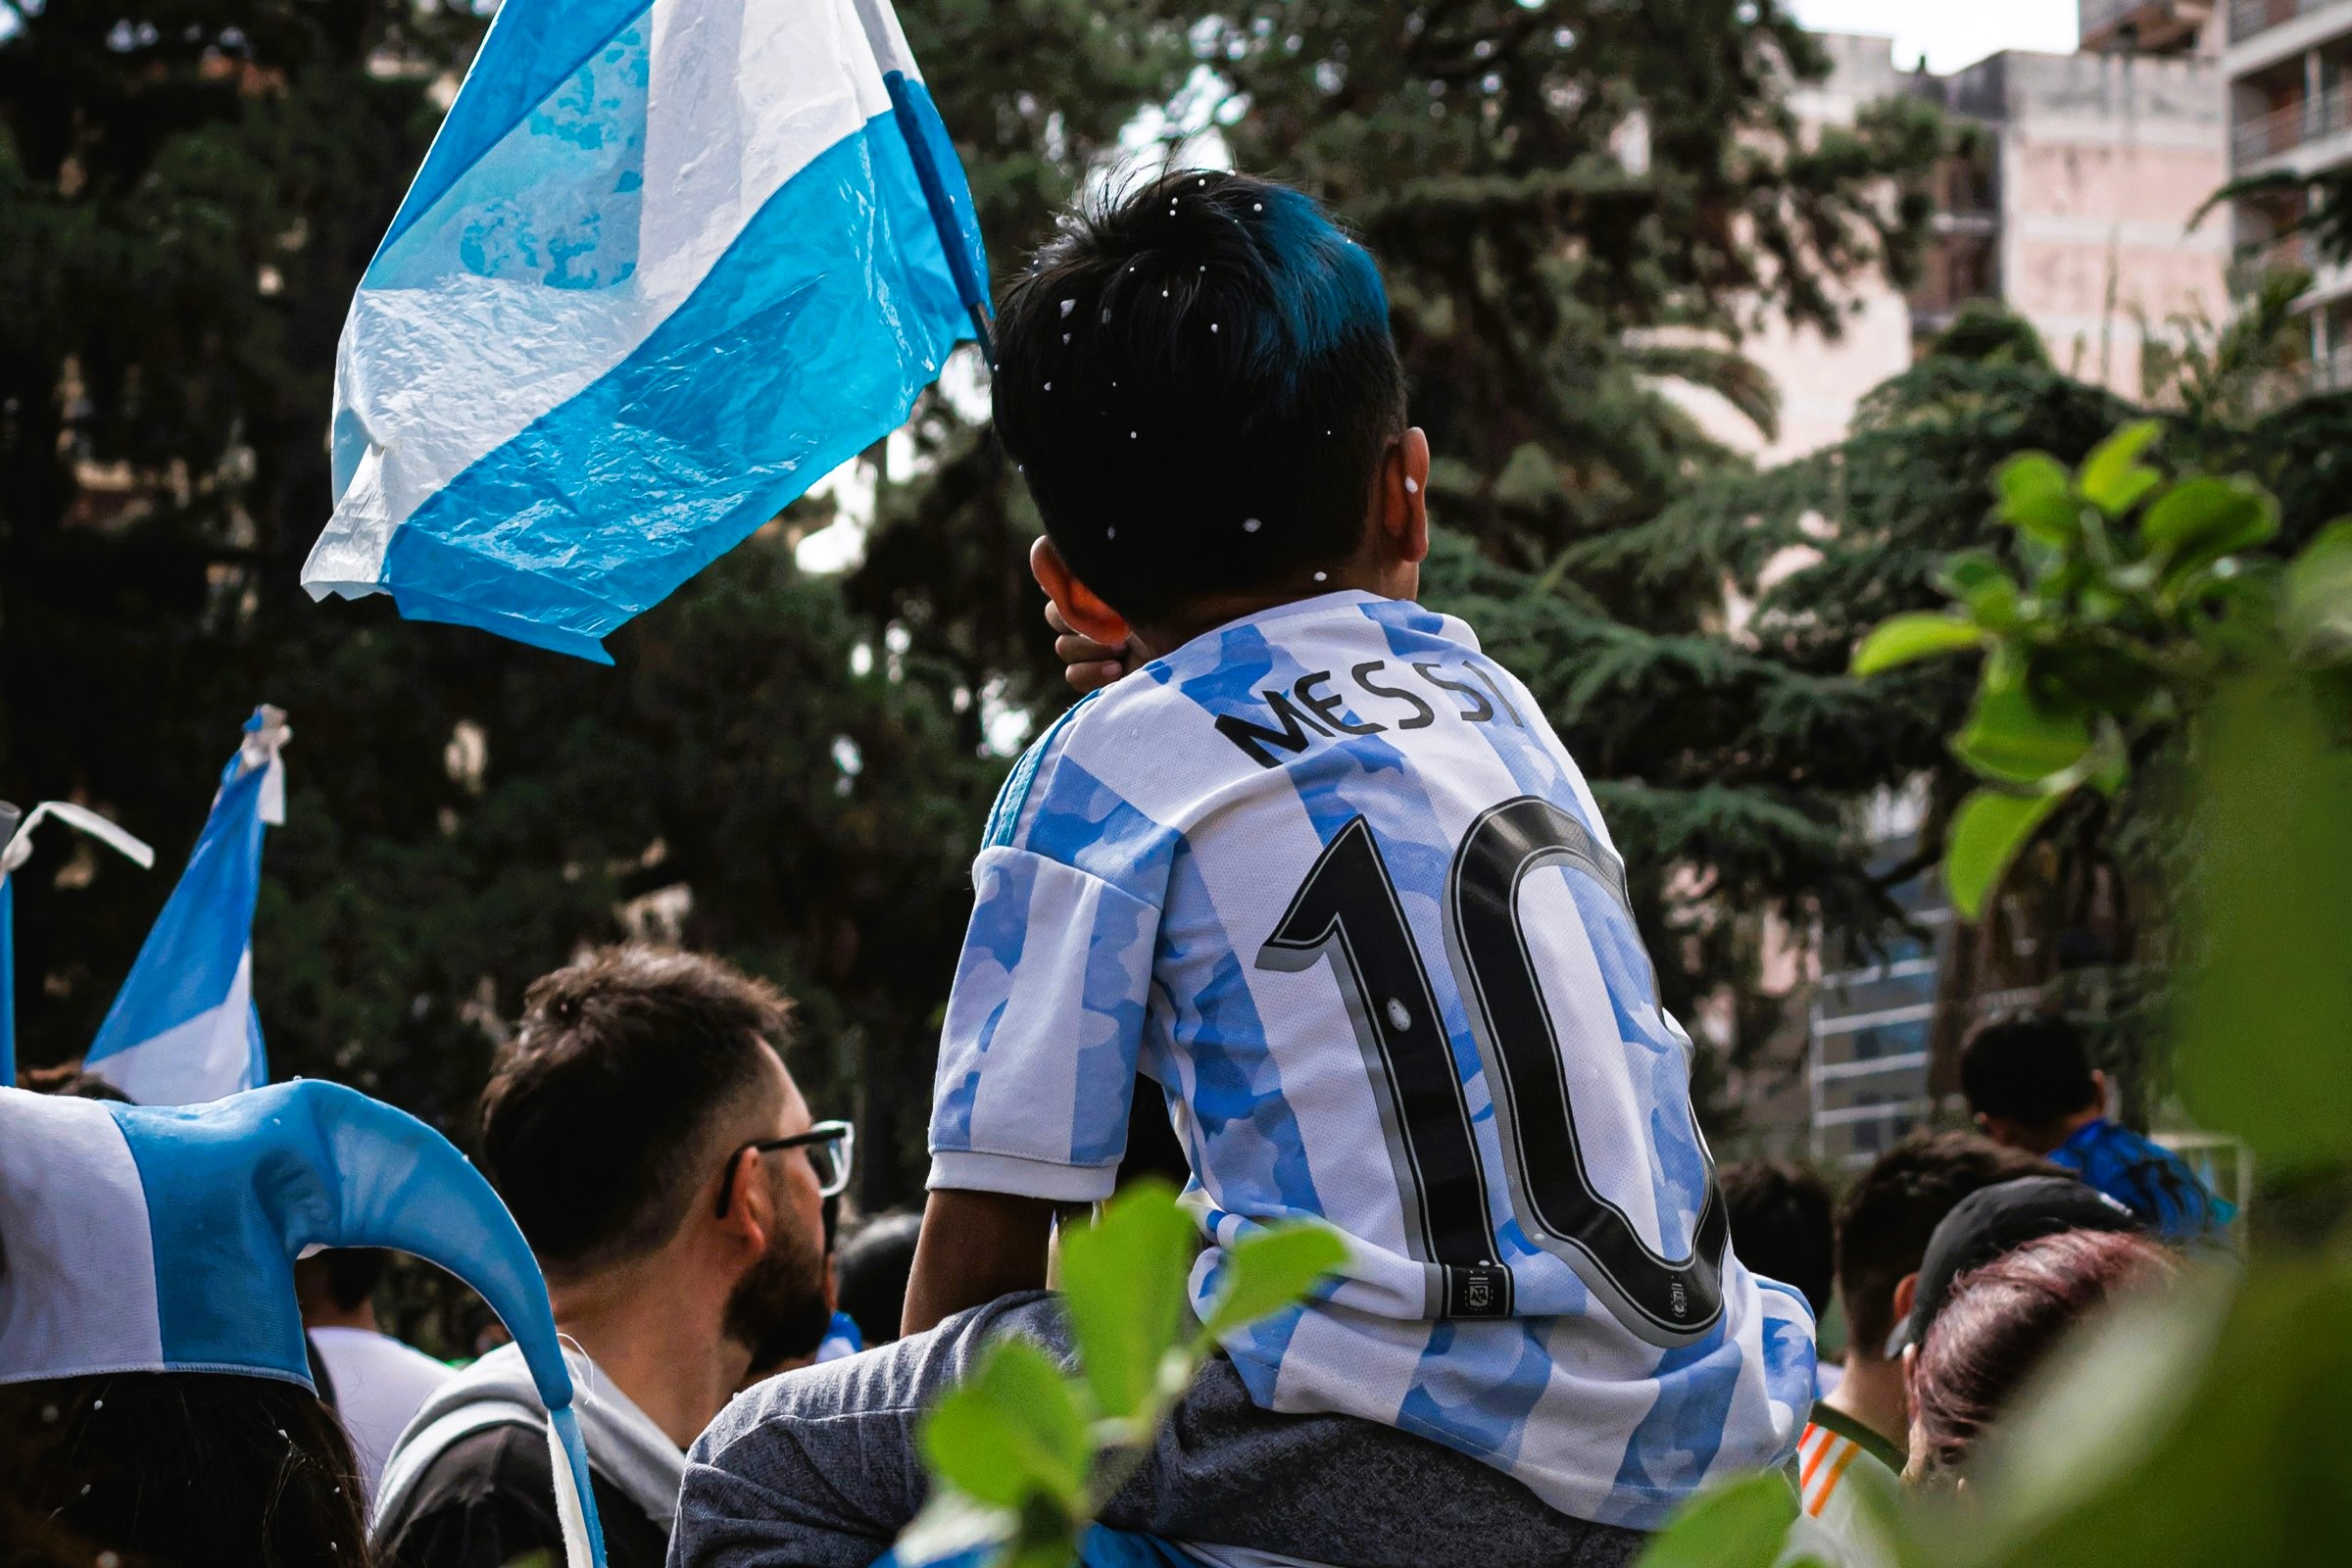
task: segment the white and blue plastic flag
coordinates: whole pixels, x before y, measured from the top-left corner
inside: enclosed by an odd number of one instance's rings
[[[245,740],[223,770],[220,789],[183,875],[159,916],[84,1059],[84,1067],[141,1104],[192,1104],[256,1087],[269,1077],[262,1036],[252,998],[251,927],[258,896],[265,826],[283,823],[284,782],[280,750],[290,735],[283,711],[265,705],[245,724]]]
[[[0,1383],[162,1371],[247,1373],[314,1388],[292,1268],[309,1248],[397,1248],[445,1268],[482,1296],[515,1339],[550,1418],[552,1468],[569,1568],[602,1568],[603,1553],[570,1373],[563,1356],[542,1277],[519,1230],[488,1183],[443,1136],[407,1114],[342,1086],[315,1081],[276,1085],[195,1107],[147,1107],[0,1090]]]
[[[886,0],[506,0],[355,298],[338,352],[332,456],[335,512],[303,570],[313,597],[390,592],[405,617],[470,624],[535,645],[609,662],[600,639],[665,596],[828,472],[901,423],[959,340],[986,336],[986,268],[969,187]]]
[[[15,949],[15,877],[32,853],[34,829],[52,817],[101,841],[144,869],[153,866],[154,851],[135,836],[88,808],[67,802],[47,801],[22,816],[15,806],[0,801],[0,1088],[16,1083]]]

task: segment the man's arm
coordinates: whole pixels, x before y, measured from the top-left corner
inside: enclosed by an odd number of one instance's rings
[[[902,1329],[906,1336],[923,1332],[957,1311],[986,1303],[1007,1294],[1046,1287],[1049,1245],[1056,1204],[1049,1200],[971,1190],[942,1189],[929,1193],[906,1295]]]

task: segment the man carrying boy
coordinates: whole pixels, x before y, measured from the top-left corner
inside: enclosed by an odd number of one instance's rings
[[[899,1345],[761,1385],[728,1408],[694,1449],[673,1564],[862,1563],[921,1503],[918,1418],[999,1330],[1067,1346],[1045,1277],[1054,1210],[1109,1194],[1138,1071],[1159,1084],[1195,1175],[1187,1195],[1207,1243],[1192,1277],[1197,1303],[1217,1291],[1222,1249],[1264,1222],[1314,1216],[1345,1235],[1352,1256],[1336,1287],[1227,1344],[1105,1520],[1161,1536],[1339,1564],[1615,1562],[1703,1482],[1782,1462],[1793,1448],[1813,1386],[1812,1318],[1803,1301],[1738,1263],[1688,1096],[1689,1040],[1664,1012],[1592,796],[1523,685],[1481,654],[1469,628],[1412,603],[1427,543],[1428,442],[1406,423],[1384,289],[1371,259],[1299,193],[1235,175],[1173,173],[1074,225],[1010,288],[998,322],[997,425],[1047,524],[1032,564],[1066,626],[1143,666],[1074,706],[1019,761],[997,803],[975,869],[977,904],[948,1009],[934,1102],[931,1191]]]

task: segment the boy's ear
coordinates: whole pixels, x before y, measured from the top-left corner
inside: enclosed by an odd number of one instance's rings
[[[1125,619],[1073,574],[1048,536],[1041,535],[1031,546],[1030,563],[1034,578],[1062,614],[1071,629],[1104,647],[1117,648],[1127,643],[1131,631]]]
[[[1431,458],[1427,436],[1420,427],[1410,427],[1388,448],[1379,480],[1378,509],[1382,529],[1396,560],[1415,565],[1427,557],[1429,546],[1426,495]]]

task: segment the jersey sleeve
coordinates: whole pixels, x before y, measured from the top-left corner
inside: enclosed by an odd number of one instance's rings
[[[1004,1193],[1062,1201],[1089,1201],[1108,1196],[1126,1146],[1128,1112],[1142,1050],[1165,883],[1168,835],[1067,754],[1065,737],[1051,734],[1015,770],[974,867],[975,904],[947,1009],[935,1087],[929,1187]]]

